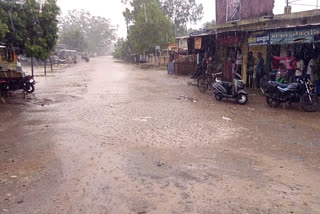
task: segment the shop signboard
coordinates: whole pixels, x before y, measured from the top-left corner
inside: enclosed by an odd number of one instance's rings
[[[320,28],[316,28],[318,29],[297,30],[291,31],[279,32],[271,33],[270,36],[270,44],[273,45],[289,44],[304,43],[311,43],[316,42],[315,39],[320,33]]]
[[[202,45],[202,38],[200,37],[195,37],[194,40],[194,49],[196,50],[200,50]]]
[[[168,50],[170,51],[174,50],[178,50],[179,46],[178,48],[178,44],[174,43],[170,43],[168,46]]]
[[[239,21],[240,20],[241,6],[241,0],[227,0],[227,4],[226,17],[226,21],[229,22]]]
[[[248,45],[251,46],[268,45],[270,44],[270,34],[265,32],[259,32],[255,33],[251,34],[251,35],[248,39]]]
[[[226,36],[218,36],[217,39],[217,44],[224,46],[229,46],[238,45],[240,42],[240,37],[238,36],[232,35],[228,35]]]
[[[186,50],[188,49],[188,40],[186,39],[180,39],[179,42],[179,49]]]

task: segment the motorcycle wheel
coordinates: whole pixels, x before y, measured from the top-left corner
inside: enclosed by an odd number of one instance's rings
[[[265,93],[266,90],[267,92],[268,87],[268,83],[269,79],[267,75],[266,75],[262,77],[260,81],[260,88],[263,93]]]
[[[248,96],[246,94],[242,93],[240,94],[238,94],[236,98],[237,103],[241,105],[245,105],[248,101]]]
[[[217,101],[221,101],[223,98],[221,95],[217,94],[215,94],[215,98]]]
[[[280,106],[281,102],[268,96],[267,95],[266,100],[267,103],[270,107],[275,108],[276,108]]]
[[[198,80],[197,85],[200,91],[200,92],[204,93],[208,90],[209,86],[209,82],[208,84],[209,81],[207,76],[205,75],[198,78]]]
[[[310,101],[309,97],[307,93],[306,93],[301,97],[300,101],[300,105],[305,112],[315,112],[319,110],[320,110],[320,98],[316,95],[312,95],[311,97],[312,101],[312,104]]]
[[[35,88],[34,85],[29,85],[28,87],[24,88],[24,91],[30,94],[34,92]]]
[[[2,91],[8,92],[10,89],[9,84],[5,83],[4,83],[1,88],[1,92]]]

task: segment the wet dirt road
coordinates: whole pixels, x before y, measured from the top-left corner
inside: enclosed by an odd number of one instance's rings
[[[39,76],[36,93],[24,99],[17,93],[0,106],[0,213],[33,213],[37,214],[88,213],[100,214],[153,213],[308,213],[320,213],[320,113],[305,113],[296,108],[276,109],[269,109],[260,96],[251,95],[249,106],[238,106],[231,102],[218,102],[212,99],[209,94],[200,94],[196,88],[188,85],[189,79],[184,77],[168,76],[165,71],[143,70],[133,66],[114,62],[111,57],[95,58],[88,64],[81,64],[53,74],[46,78]]]

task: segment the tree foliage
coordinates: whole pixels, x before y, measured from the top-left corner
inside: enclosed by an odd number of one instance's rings
[[[216,25],[216,21],[215,20],[211,20],[213,21],[206,22],[203,24],[202,29],[214,29]]]
[[[7,27],[8,19],[6,12],[2,9],[4,8],[0,7],[0,41],[2,41],[3,40],[5,36],[8,31],[8,25]]]
[[[119,38],[115,44],[115,49],[112,55],[114,56],[112,57],[119,59],[127,61],[130,61],[131,53],[131,48],[129,43],[128,40],[125,40],[121,38],[120,39]]]
[[[150,0],[146,2],[141,1],[137,1],[132,12],[132,16],[134,20],[133,24],[130,29],[128,39],[135,52],[142,54],[144,51],[148,51],[155,48],[155,46],[163,46],[167,44],[172,41],[173,37],[172,27],[170,21],[163,13],[160,9],[160,5],[155,1]]]
[[[6,45],[17,49],[18,53],[24,53],[29,57],[33,57],[44,60],[48,58],[49,54],[53,50],[57,40],[57,17],[59,14],[60,10],[56,3],[56,0],[46,0],[42,6],[35,0],[27,0],[22,4],[16,4],[15,2],[6,0],[8,1],[1,1],[0,13],[4,12],[6,18],[1,18],[1,22],[6,21],[7,30],[3,39]]]
[[[60,18],[60,41],[64,44],[69,46],[73,49],[94,53],[101,53],[107,51],[115,37],[115,29],[111,24],[110,20],[103,17],[95,16],[84,10],[72,10],[64,17]]]
[[[116,53],[122,50],[125,51],[131,51],[136,54],[143,54],[146,52],[155,50],[155,46],[167,46],[169,42],[173,42],[173,34],[172,25],[169,19],[166,17],[161,9],[161,6],[158,0],[133,0],[129,1],[131,10],[127,7],[123,14],[127,23],[128,29],[128,36],[127,41],[123,41],[122,43],[125,47],[120,48],[116,49]],[[120,53],[121,57],[126,53]]]
[[[160,8],[164,14],[166,16],[170,19],[173,27],[174,36],[182,36],[187,34],[187,23],[195,24],[202,19],[203,15],[203,4],[197,4],[195,0],[154,0],[160,4]],[[132,6],[141,1],[142,0],[122,0],[122,2],[126,4],[130,3]],[[124,14],[126,21],[133,19],[132,14],[128,13],[128,11],[125,11]],[[148,2],[148,0],[143,0],[142,2]]]
[[[196,0],[159,0],[161,4],[161,8],[165,15],[169,17],[170,18],[173,25],[174,32],[175,36],[182,36],[186,34],[187,28],[187,23],[191,23],[195,24],[202,19],[203,15],[203,6],[202,4],[198,4],[197,5]]]
[[[40,13],[39,22],[41,27],[42,25],[42,33],[41,38],[45,39],[44,40],[44,44],[46,45],[43,46],[44,52],[42,55],[42,59],[47,59],[48,55],[55,47],[56,43],[58,39],[58,19],[57,17],[60,12],[60,8],[56,5],[56,0],[47,0],[42,7],[42,12]]]

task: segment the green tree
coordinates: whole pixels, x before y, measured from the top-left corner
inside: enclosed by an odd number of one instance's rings
[[[1,19],[5,21],[8,28],[2,41],[8,46],[11,47],[15,47],[18,51],[19,53],[23,53],[24,49],[24,45],[26,38],[27,30],[25,24],[25,20],[26,18],[24,9],[23,5],[19,5],[14,3],[11,1],[7,1],[3,0],[5,1],[0,1],[1,8],[3,11],[3,17],[1,14]]]
[[[203,15],[203,4],[197,4],[195,0],[153,0],[160,4],[160,7],[165,16],[169,17],[173,26],[174,36],[183,36],[187,34],[187,24],[190,23],[195,24],[202,19]],[[148,2],[148,0],[121,0],[125,4],[131,3],[129,4],[133,7],[138,4],[141,4],[141,2]],[[132,12],[130,15],[126,10],[124,13],[127,23],[133,20]]]
[[[131,48],[129,43],[128,40],[125,40],[121,38],[122,39],[118,39],[115,45],[115,49],[112,55],[113,55],[114,58],[123,60],[128,61],[130,61],[131,53]]]
[[[214,29],[216,25],[216,21],[214,20],[207,22],[203,24],[202,28],[205,29]]]
[[[26,54],[27,57],[31,57],[33,63],[33,57],[34,58],[44,60],[46,60],[56,44],[57,38],[57,24],[58,22],[57,17],[60,10],[56,3],[56,0],[46,0],[42,6],[35,0],[27,0],[22,4],[17,4],[13,1],[6,0],[1,2],[1,9],[7,14],[6,23],[7,21],[8,30],[3,40],[7,46],[15,48],[20,53]],[[33,71],[33,64],[32,65],[32,73]]]
[[[198,4],[197,5],[196,0],[158,0],[161,4],[161,8],[165,15],[169,17],[170,18],[173,25],[174,32],[175,36],[182,36],[186,35],[187,31],[187,23],[191,23],[195,24],[200,20],[202,19],[203,15],[203,6],[202,4]]]
[[[43,53],[39,56],[40,59],[45,60],[47,59],[49,55],[54,49],[56,45],[56,43],[58,39],[58,18],[57,18],[60,13],[60,9],[57,5],[57,4],[56,0],[45,0],[47,1],[43,4],[41,12],[39,18],[39,22],[41,29],[41,38],[43,38],[43,43],[42,48],[44,49]]]
[[[3,5],[0,5],[0,43],[3,40],[6,34],[9,30],[7,25],[8,21],[8,18],[6,13],[1,6]]]
[[[128,41],[130,45],[137,54],[143,54],[145,51],[154,50],[155,46],[166,46],[168,43],[173,41],[173,35],[172,26],[169,19],[165,16],[163,12],[161,11],[159,2],[155,0],[136,0],[130,3],[133,9],[130,13],[130,20],[132,24],[128,37]]]

